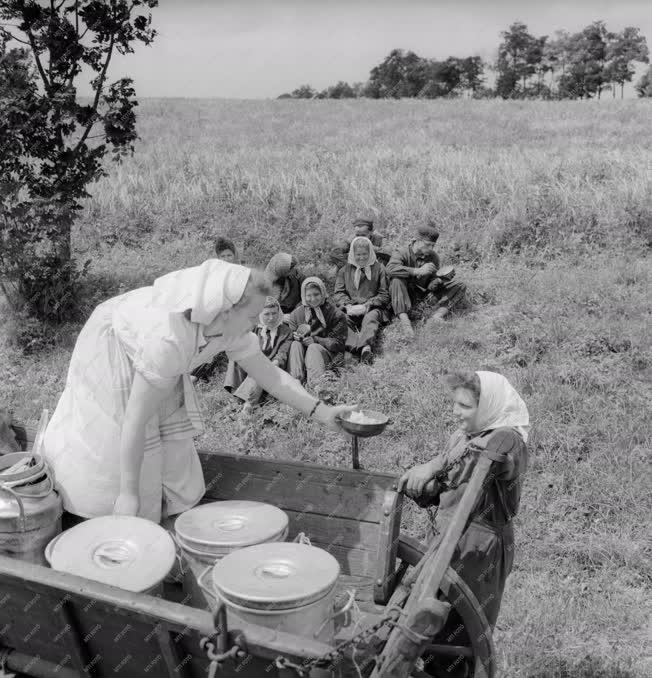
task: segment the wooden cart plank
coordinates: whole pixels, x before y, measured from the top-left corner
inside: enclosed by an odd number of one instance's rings
[[[232,499],[267,501],[281,508],[301,512],[318,513],[325,516],[343,517],[365,522],[379,522],[386,489],[396,482],[396,478],[391,475],[322,467],[293,462],[201,452],[200,456],[206,484],[205,501]]]

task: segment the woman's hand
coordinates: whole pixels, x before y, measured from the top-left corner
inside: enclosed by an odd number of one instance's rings
[[[339,422],[338,419],[342,414],[358,410],[359,406],[330,406],[320,403],[317,407],[313,416],[314,419],[331,430],[339,432],[344,431]]]
[[[398,487],[399,492],[403,491],[409,496],[413,498],[420,496],[422,494],[425,487],[434,477],[437,471],[432,462],[428,462],[416,466],[406,471],[399,480]]]
[[[140,508],[140,500],[138,495],[130,492],[121,492],[115,502],[113,509],[113,514],[118,515],[137,516]]]
[[[312,336],[309,336],[305,337],[301,340],[303,345],[307,348],[310,344],[314,343],[314,339]]]

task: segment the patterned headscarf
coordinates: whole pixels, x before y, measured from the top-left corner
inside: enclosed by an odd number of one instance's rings
[[[358,289],[361,281],[362,273],[366,275],[367,279],[371,280],[371,268],[377,259],[375,250],[371,242],[367,237],[359,236],[353,239],[350,246],[348,256],[348,263],[355,267],[354,280],[354,285],[356,289]],[[355,258],[354,247],[356,243],[364,243],[367,245],[369,254],[367,261],[364,267],[360,268],[356,262]]]
[[[302,284],[301,289],[301,300],[305,313],[305,322],[309,324],[311,317],[311,309],[315,313],[320,323],[326,328],[326,321],[322,310],[320,306],[314,307],[309,305],[306,299],[306,291],[309,286],[315,286],[319,288],[323,296],[322,305],[328,296],[325,284],[319,277],[313,276],[305,279]]]
[[[275,324],[271,325],[267,324],[263,321],[263,316],[262,311],[259,317],[259,326],[264,329],[275,330],[283,323],[283,314],[279,301],[274,297],[267,297],[263,310],[270,308],[277,308],[278,312],[277,320]]]

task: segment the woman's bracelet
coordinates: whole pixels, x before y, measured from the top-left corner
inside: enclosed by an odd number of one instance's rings
[[[312,418],[312,417],[316,411],[316,410],[321,403],[322,405],[322,401],[321,400],[317,400],[308,415],[308,418]]]

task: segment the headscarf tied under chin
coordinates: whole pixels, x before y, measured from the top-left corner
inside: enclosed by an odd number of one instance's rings
[[[305,313],[305,322],[310,324],[311,314],[311,310],[313,311],[324,328],[326,327],[326,321],[322,310],[320,306],[314,307],[309,305],[306,299],[306,291],[309,286],[314,286],[318,287],[322,295],[322,305],[328,296],[324,282],[319,277],[313,276],[305,279],[302,284],[301,289],[301,300]]]
[[[152,302],[155,306],[165,308],[171,313],[182,313],[189,309],[191,310],[191,321],[204,325],[210,325],[220,313],[228,310],[241,299],[250,276],[250,269],[218,259],[209,259],[199,266],[180,270],[162,276],[154,281]]]
[[[354,280],[354,285],[357,290],[360,284],[363,272],[370,281],[371,279],[371,268],[377,259],[375,250],[371,242],[367,237],[359,236],[353,239],[350,246],[348,256],[348,263],[355,267]],[[359,267],[355,259],[354,247],[356,243],[361,244],[363,243],[367,245],[369,254],[366,262],[363,267]]]
[[[283,314],[279,301],[274,297],[267,297],[263,311],[259,316],[259,326],[264,329],[275,330],[283,323]],[[278,310],[276,322],[272,324],[266,323],[263,319],[263,313],[265,309],[271,308],[274,307]]]
[[[529,415],[527,407],[521,397],[505,377],[495,372],[477,371],[480,382],[480,395],[476,419],[477,423],[477,433],[502,427],[514,428],[521,436],[525,442],[527,442],[529,426]]]

